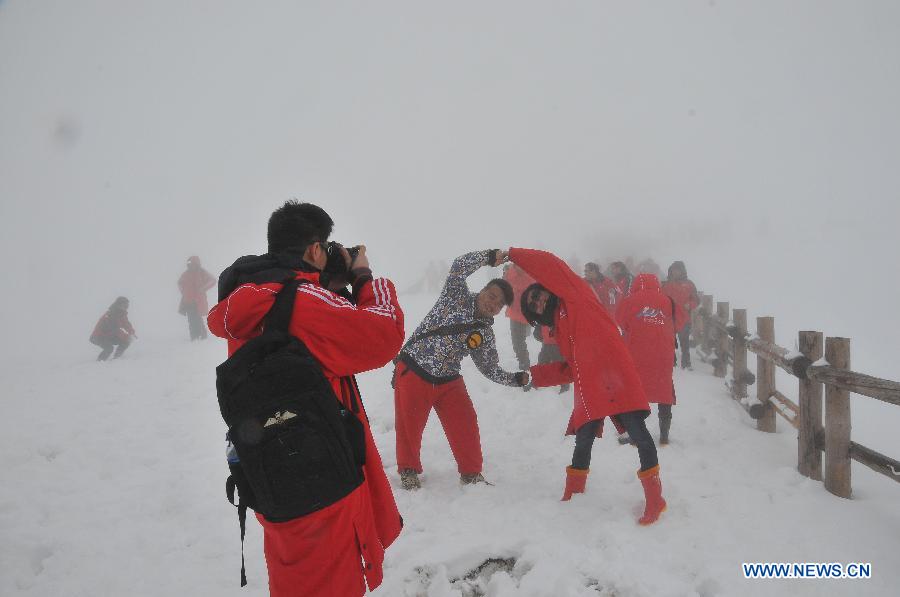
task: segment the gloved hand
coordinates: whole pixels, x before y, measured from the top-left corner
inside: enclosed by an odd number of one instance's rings
[[[515,374],[516,380],[519,386],[523,388],[530,385],[530,374],[526,371],[521,371]]]

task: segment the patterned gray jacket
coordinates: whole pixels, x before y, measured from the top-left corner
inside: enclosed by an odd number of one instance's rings
[[[427,381],[436,384],[446,383],[460,377],[461,360],[469,354],[478,368],[486,377],[499,384],[510,386],[519,386],[516,375],[502,369],[499,365],[495,339],[492,328],[493,318],[475,316],[475,299],[478,294],[470,292],[465,279],[480,268],[489,264],[494,251],[486,250],[462,255],[453,262],[447,279],[438,300],[401,350],[398,358],[411,370]]]

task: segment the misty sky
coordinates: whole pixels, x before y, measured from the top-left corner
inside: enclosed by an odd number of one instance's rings
[[[466,250],[514,245],[542,247],[586,261],[652,256],[663,265],[682,258],[699,287],[757,315],[775,315],[779,343],[791,347],[799,328],[852,337],[858,369],[900,380],[895,337],[900,332],[897,223],[900,219],[900,5],[895,2],[756,1],[602,2],[155,2],[7,0],[0,2],[0,223],[7,266],[2,318],[15,339],[2,350],[20,359],[51,346],[84,359],[94,354],[86,339],[100,314],[119,293],[132,299],[132,318],[139,331],[180,327],[175,282],[188,255],[198,254],[215,274],[241,254],[263,252],[267,215],[287,198],[296,197],[323,205],[336,219],[335,239],[368,245],[374,269],[409,287],[431,258],[451,259]]]

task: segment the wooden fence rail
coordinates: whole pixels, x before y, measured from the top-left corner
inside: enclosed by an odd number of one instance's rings
[[[727,377],[728,364],[732,365],[732,379],[725,383],[733,396],[757,422],[757,430],[774,433],[777,413],[798,431],[798,471],[804,476],[823,481],[829,492],[848,499],[852,493],[850,460],[854,460],[895,481],[900,482],[900,462],[851,440],[850,393],[857,394],[900,406],[900,383],[850,371],[850,340],[846,338],[828,337],[817,331],[800,331],[796,351],[791,351],[775,344],[774,317],[758,317],[754,335],[747,330],[747,314],[745,309],[734,309],[729,317],[729,302],[713,303],[713,296],[701,293],[701,307],[693,312],[691,345],[696,347],[702,361],[712,363],[716,377]],[[798,399],[796,403],[776,388],[775,371],[776,366],[798,380]],[[756,375],[747,369],[748,351],[757,356]],[[748,398],[748,386],[756,383],[756,399]]]

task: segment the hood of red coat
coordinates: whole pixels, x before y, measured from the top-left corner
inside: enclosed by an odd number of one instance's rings
[[[660,291],[660,283],[658,278],[655,274],[643,273],[636,276],[632,284],[631,291],[632,293],[644,291]]]

